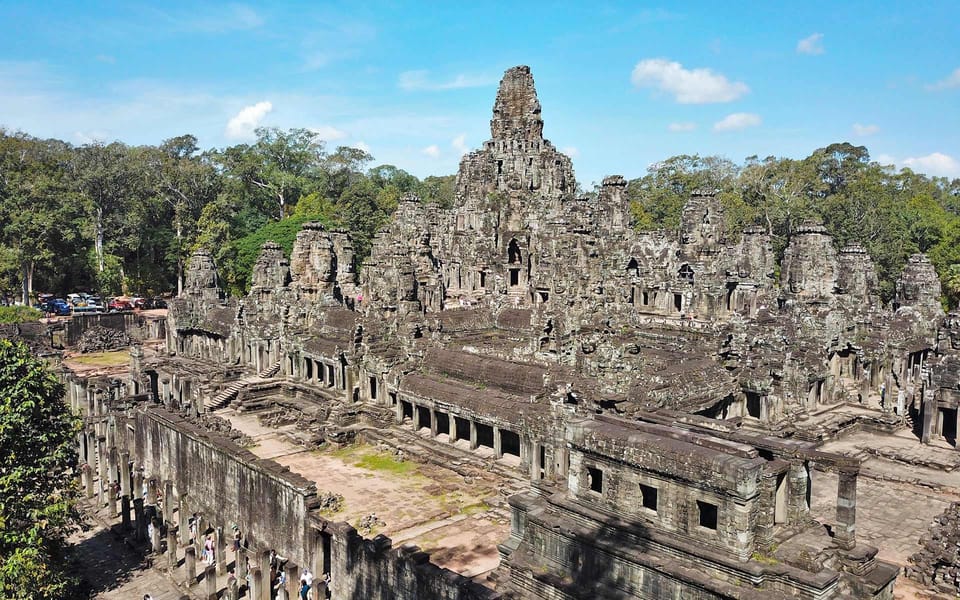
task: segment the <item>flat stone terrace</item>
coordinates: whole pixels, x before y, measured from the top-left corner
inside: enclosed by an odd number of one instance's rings
[[[248,449],[260,458],[269,458],[316,483],[319,495],[326,491],[342,495],[345,503],[341,511],[321,513],[332,521],[347,521],[366,537],[383,534],[392,539],[395,547],[412,543],[431,554],[431,561],[468,577],[481,578],[500,564],[497,545],[508,538],[510,525],[509,513],[504,502],[509,490],[500,490],[501,477],[489,471],[477,471],[466,477],[451,468],[408,461],[399,462],[390,450],[362,444],[337,450],[309,450],[290,441],[286,435],[294,426],[274,428],[262,425],[254,412],[241,414],[230,408],[215,412],[254,440],[256,445]],[[374,513],[382,524],[369,529],[360,528],[360,520]]]

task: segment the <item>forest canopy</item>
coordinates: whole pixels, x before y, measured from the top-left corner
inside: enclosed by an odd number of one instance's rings
[[[273,240],[289,251],[301,223],[315,221],[351,231],[359,263],[368,255],[373,234],[385,224],[405,193],[449,207],[454,201],[455,175],[420,179],[392,165],[374,165],[374,158],[364,150],[342,146],[331,149],[317,134],[307,129],[259,128],[254,142],[202,151],[193,135],[182,135],[153,146],[93,143],[79,146],[0,129],[0,296],[32,299],[37,291],[63,294],[73,291],[146,294],[178,293],[189,254],[200,246],[212,251],[230,294],[242,294],[249,287],[250,269],[264,240]],[[932,177],[872,162],[866,147],[838,143],[816,150],[804,159],[747,157],[741,165],[722,157],[676,156],[650,166],[644,176],[631,180],[628,191],[635,228],[677,230],[682,206],[693,190],[717,190],[726,211],[730,236],[735,237],[748,225],[761,225],[772,235],[779,258],[799,223],[811,219],[823,222],[839,247],[856,240],[866,247],[878,267],[884,301],[891,297],[896,277],[910,253],[926,252],[939,272],[950,307],[960,302],[960,181]]]

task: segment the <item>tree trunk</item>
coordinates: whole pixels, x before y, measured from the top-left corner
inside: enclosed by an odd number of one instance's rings
[[[96,228],[95,251],[97,256],[98,268],[101,273],[105,270],[105,266],[103,246],[104,240],[103,211],[101,207],[97,207],[96,212]]]
[[[22,264],[22,301],[25,306],[30,306],[30,298],[32,295],[32,284],[34,272],[34,262],[31,260],[25,260]]]
[[[177,255],[177,297],[181,297],[183,290],[183,269],[184,263],[182,255],[182,227],[178,216],[176,227],[176,231],[177,245],[176,249]]]

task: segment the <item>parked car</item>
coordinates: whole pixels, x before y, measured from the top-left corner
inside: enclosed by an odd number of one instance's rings
[[[122,298],[113,298],[108,305],[108,312],[116,312],[129,311],[133,310],[134,306],[128,299]]]
[[[54,298],[41,303],[39,307],[42,310],[47,313],[51,313],[58,316],[69,316],[71,313],[71,307],[65,300],[58,298]]]

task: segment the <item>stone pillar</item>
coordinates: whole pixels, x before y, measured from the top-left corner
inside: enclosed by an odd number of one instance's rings
[[[149,478],[147,482],[147,488],[146,505],[151,506],[157,506],[157,492],[159,483],[156,478]]]
[[[161,545],[161,523],[156,517],[151,520],[152,529],[150,537],[151,548],[154,553],[160,553],[162,548]]]
[[[835,534],[835,539],[838,546],[848,550],[853,549],[856,544],[856,510],[857,482],[859,466],[850,467],[840,466],[839,471],[837,506],[837,524]]]
[[[288,561],[284,568],[286,576],[286,585],[287,597],[292,600],[298,598],[299,584],[299,567],[290,561]]]
[[[259,597],[255,596],[250,597],[254,600],[271,600],[271,594],[272,580],[271,575],[270,552],[263,549],[259,554],[258,566],[261,572],[261,580],[263,584],[261,587]]]
[[[247,572],[247,552],[242,546],[235,554],[235,568],[238,578],[242,582],[246,580]]]
[[[224,536],[224,532],[222,527],[216,527],[214,532],[215,540],[215,549],[216,571],[218,575],[222,575],[226,574],[226,567],[227,563],[226,556],[226,546]]]
[[[451,413],[448,418],[449,418],[449,433],[448,440],[451,444],[455,443],[458,439],[457,434],[457,418]]]
[[[134,539],[139,541],[144,539],[146,526],[145,519],[143,498],[134,498],[134,512],[135,518]]]
[[[85,497],[89,499],[94,496],[94,477],[93,468],[87,463],[83,463],[81,466],[81,481],[84,489]]]
[[[413,403],[413,423],[415,431],[419,431],[421,426],[420,413],[419,407]]]
[[[502,449],[502,445],[501,432],[499,427],[493,426],[493,434],[494,452],[496,460],[503,457]]]
[[[438,425],[437,414],[435,410],[431,409],[430,412],[431,418],[430,427],[431,433],[431,437],[436,437],[438,434]]]
[[[100,506],[106,506],[108,497],[110,493],[110,481],[108,476],[110,472],[107,462],[107,443],[102,440],[97,440],[97,468],[99,472],[100,480],[100,492],[97,501]]]
[[[162,519],[163,517],[164,522],[173,525],[174,513],[173,498],[174,500],[173,483],[170,479],[163,482]]]
[[[205,595],[206,600],[217,600],[217,592],[218,588],[217,584],[216,569],[215,565],[209,565],[205,567],[204,573],[205,587],[206,588]]]
[[[253,566],[250,571],[251,578],[250,581],[250,586],[246,598],[253,600],[262,600],[265,587],[267,596],[269,597],[269,586],[265,586],[264,585],[264,576],[262,570],[257,566]]]
[[[189,544],[190,540],[190,534],[189,523],[190,513],[188,507],[188,503],[187,494],[184,493],[179,496],[178,501],[178,523],[179,521],[178,529],[180,536],[180,542],[183,546]]]
[[[133,477],[132,493],[132,497],[141,499],[142,500],[144,496],[142,492],[143,488],[143,482],[144,478],[142,473],[140,470],[136,470]]]
[[[131,482],[129,475],[130,465],[130,451],[124,450],[120,452],[119,468],[120,466],[120,483],[121,495],[124,496],[132,497]]]
[[[470,449],[475,450],[478,446],[478,438],[477,425],[473,420],[469,421],[470,425]]]
[[[226,598],[229,600],[239,600],[239,587],[238,578],[231,575],[228,579],[227,583],[226,592]]]
[[[169,527],[167,531],[167,553],[169,564],[169,569],[174,570],[178,564],[178,543],[176,531],[175,527]]]
[[[186,586],[191,586],[196,583],[196,549],[192,546],[187,546],[185,549],[185,567],[184,582]]]
[[[109,482],[107,504],[110,508],[112,516],[116,516],[118,512],[117,503],[117,492],[116,488],[119,459],[119,454],[117,448],[113,447],[109,449],[108,467],[109,468],[107,481]]]
[[[922,429],[921,442],[924,444],[929,444],[934,431],[935,426],[937,422],[938,412],[937,402],[933,392],[934,391],[926,390],[923,392],[922,409],[923,413],[922,418]]]

